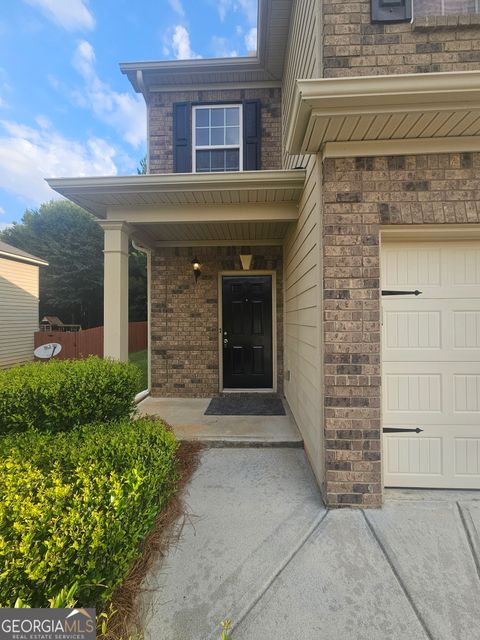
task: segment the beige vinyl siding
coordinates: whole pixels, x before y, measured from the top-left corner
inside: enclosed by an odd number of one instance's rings
[[[39,274],[39,267],[10,259],[0,258],[0,369],[19,363],[26,362],[33,359],[34,341],[34,332],[38,330]]]
[[[285,168],[306,167],[307,173],[304,190],[299,205],[299,219],[288,233],[284,247],[285,307],[285,394],[305,443],[305,449],[321,487],[324,483],[323,397],[322,389],[323,371],[322,343],[323,339],[321,319],[323,314],[322,301],[321,159],[315,156],[290,156],[284,154]],[[296,79],[317,77],[319,66],[320,44],[317,32],[320,26],[319,3],[314,0],[296,0],[292,9],[291,28],[287,52],[283,88],[283,129],[284,133],[292,102]]]
[[[320,2],[316,0],[294,0],[290,23],[291,24],[288,44],[285,61],[285,68],[282,86],[282,128],[284,141],[289,116],[292,105],[297,80],[314,78],[319,76],[321,49],[321,43],[318,35],[321,28]],[[284,168],[294,168],[298,166],[305,166],[309,156],[289,156],[284,152]]]

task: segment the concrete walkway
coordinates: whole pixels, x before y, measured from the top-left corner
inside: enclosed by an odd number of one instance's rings
[[[480,628],[480,492],[390,492],[383,510],[343,510],[326,512],[302,449],[204,449],[201,463],[190,484],[187,499],[190,515],[179,544],[153,568],[144,585],[141,600],[146,640],[219,640],[218,621],[228,617],[235,621],[233,639],[238,640],[416,640],[479,640]]]
[[[152,415],[159,416],[173,428],[177,437],[181,440],[197,440],[212,446],[237,446],[241,445],[250,446],[282,446],[303,447],[303,441],[287,403],[284,401],[287,416],[225,416],[205,415],[205,411],[210,403],[210,398],[205,399],[179,398],[169,399],[148,397],[139,404],[138,408],[141,415]]]

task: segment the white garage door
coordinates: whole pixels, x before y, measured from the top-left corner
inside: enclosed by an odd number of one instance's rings
[[[382,248],[382,290],[421,290],[422,295],[382,296],[383,316],[382,352],[383,364],[383,422],[385,427],[423,428],[423,433],[384,434],[384,478],[386,486],[411,487],[480,488],[480,242],[421,242],[385,243]]]

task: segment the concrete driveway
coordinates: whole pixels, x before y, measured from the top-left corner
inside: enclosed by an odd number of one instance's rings
[[[274,640],[478,640],[480,636],[480,492],[390,492],[383,510],[325,510],[302,449],[208,449],[203,452],[201,463],[189,486],[187,501],[190,515],[179,544],[153,568],[144,585],[141,600],[146,640],[200,640],[220,637],[218,622],[227,617],[235,622],[234,640]]]

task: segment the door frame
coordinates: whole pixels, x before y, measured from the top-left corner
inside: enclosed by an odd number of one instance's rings
[[[218,348],[219,370],[219,392],[232,393],[252,393],[277,392],[277,307],[276,284],[276,271],[272,270],[227,270],[218,272]],[[223,276],[249,277],[258,276],[271,276],[272,280],[272,376],[273,384],[272,388],[266,388],[254,389],[246,388],[224,389],[223,384],[223,329],[222,325],[223,321]]]

